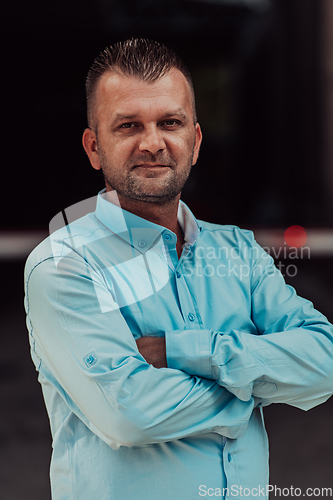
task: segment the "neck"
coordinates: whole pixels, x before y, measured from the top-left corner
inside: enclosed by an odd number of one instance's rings
[[[150,203],[137,200],[132,200],[124,197],[118,194],[119,203],[121,208],[130,212],[149,221],[164,227],[176,234],[177,238],[177,251],[179,256],[180,256],[184,242],[184,235],[182,230],[178,223],[177,216],[180,197],[180,194],[168,202],[158,203]]]

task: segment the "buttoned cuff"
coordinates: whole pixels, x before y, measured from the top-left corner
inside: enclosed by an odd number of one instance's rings
[[[195,375],[209,379],[214,379],[212,365],[212,331],[207,329],[198,330],[176,330],[165,332],[167,361],[168,367],[181,370],[191,375]]]

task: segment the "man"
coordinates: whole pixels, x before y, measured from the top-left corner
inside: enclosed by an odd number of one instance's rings
[[[281,401],[306,410],[330,397],[333,385],[332,326],[308,301],[298,297],[276,269],[271,258],[256,244],[250,231],[198,221],[180,200],[181,191],[198,156],[202,137],[196,118],[193,88],[188,70],[175,54],[160,44],[143,40],[129,40],[104,51],[93,64],[87,78],[88,127],[83,133],[83,145],[93,167],[103,171],[106,188],[97,198],[96,210],[76,220],[86,203],[66,211],[71,223],[55,232],[30,255],[26,267],[26,304],[32,356],[37,368],[51,424],[53,451],[51,466],[52,499],[59,500],[195,499],[205,496],[239,498],[268,496],[268,447],[261,406]]]

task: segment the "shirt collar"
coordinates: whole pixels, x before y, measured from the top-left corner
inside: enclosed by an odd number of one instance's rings
[[[180,200],[178,210],[177,219],[178,217],[178,222],[180,226],[184,233],[185,244],[193,245],[199,235],[200,229],[196,220],[194,216],[190,210],[185,203]]]
[[[116,191],[110,191],[108,192],[104,189],[98,194],[95,214],[98,219],[110,230],[131,245],[137,250],[142,253],[146,251],[162,236],[165,243],[175,245],[177,238],[173,232],[166,228],[140,217],[121,208]],[[185,243],[193,245],[197,238],[199,233],[199,227],[195,218],[187,206],[180,200],[177,217],[179,224],[184,233]]]

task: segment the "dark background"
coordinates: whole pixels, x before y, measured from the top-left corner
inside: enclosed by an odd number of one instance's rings
[[[30,2],[13,3],[8,22],[4,21],[1,29],[5,91],[2,95],[2,106],[9,111],[3,114],[3,150],[8,159],[3,165],[2,195],[0,199],[2,216],[0,229],[47,228],[51,218],[62,209],[95,193],[104,186],[101,176],[91,168],[81,145],[81,137],[86,124],[84,84],[87,72],[95,56],[109,44],[134,36],[156,38],[172,47],[183,57],[192,73],[197,97],[198,117],[203,130],[204,140],[199,161],[184,192],[184,198],[195,211],[198,217],[221,223],[229,223],[250,227],[262,225],[287,227],[292,224],[311,226],[333,225],[332,211],[328,209],[331,192],[326,180],[322,130],[324,106],[322,63],[322,0],[215,0],[208,1],[186,0],[128,0],[60,1],[36,5]],[[24,214],[13,207],[13,195],[18,207],[24,205]]]
[[[97,193],[103,186],[102,176],[91,168],[81,146],[81,134],[86,125],[84,84],[87,71],[97,53],[113,42],[135,36],[155,38],[174,48],[186,61],[192,74],[197,98],[198,118],[203,130],[204,140],[199,160],[194,169],[183,196],[198,218],[250,228],[286,228],[294,223],[309,228],[333,228],[332,191],[328,178],[325,151],[325,80],[323,72],[323,0],[211,1],[177,0],[63,1],[36,4],[19,2],[9,5],[1,30],[3,75],[2,112],[2,155],[0,239],[4,232],[47,230],[50,219],[62,209]],[[51,448],[49,428],[36,373],[30,360],[23,308],[23,259],[8,259],[0,261],[2,281],[0,375],[2,406],[0,413],[0,500],[47,500],[49,496],[48,471]],[[333,399],[308,413],[283,405],[271,405],[265,412],[271,447],[271,484],[281,487],[333,487],[332,470],[333,433],[331,429]],[[332,259],[328,256],[297,261],[297,275],[286,279],[333,321]]]

